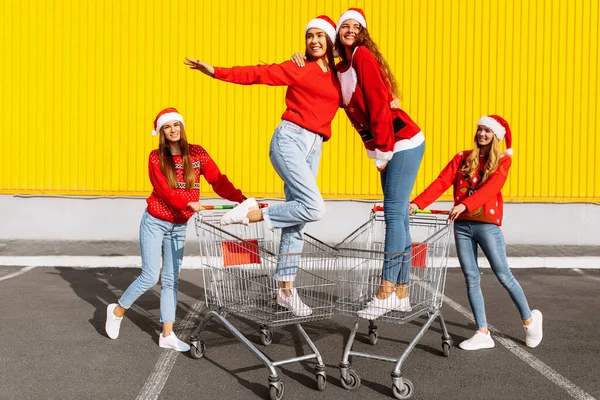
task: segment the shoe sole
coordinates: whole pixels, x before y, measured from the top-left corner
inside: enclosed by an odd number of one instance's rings
[[[469,351],[473,351],[477,350],[494,348],[495,346],[495,342],[491,342],[493,343],[491,345],[487,345],[482,347],[472,348],[465,348],[460,346],[460,343],[458,347],[462,349],[463,350]]]

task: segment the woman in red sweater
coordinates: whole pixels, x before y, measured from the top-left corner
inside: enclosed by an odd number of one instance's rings
[[[487,326],[483,297],[480,285],[480,273],[477,261],[477,246],[481,247],[490,264],[495,275],[508,292],[520,314],[525,332],[525,340],[528,347],[535,347],[541,342],[543,335],[541,311],[535,310],[531,311],[522,289],[510,270],[507,259],[504,239],[500,228],[503,216],[503,202],[501,190],[506,180],[511,163],[511,132],[508,124],[500,115],[483,116],[478,122],[473,150],[459,152],[442,171],[439,176],[423,193],[416,197],[410,205],[411,214],[414,210],[427,207],[446,191],[450,186],[454,187],[454,205],[450,212],[450,218],[455,219],[454,232],[457,254],[466,282],[469,301],[473,312],[477,327],[475,335],[459,344],[460,349],[475,350],[495,347]],[[504,154],[500,154],[499,141],[506,137],[508,150]]]
[[[213,189],[219,196],[234,202],[243,202],[244,196],[220,171],[205,149],[198,145],[188,144],[183,117],[173,108],[166,108],[155,117],[153,135],[159,135],[159,148],[151,152],[149,158],[149,175],[153,190],[147,201],[147,208],[143,215],[140,227],[140,242],[142,262],[142,273],[127,289],[116,303],[108,305],[105,328],[108,336],[113,340],[118,337],[123,316],[136,299],[161,280],[160,313],[160,320],[163,324],[162,333],[159,339],[159,346],[180,351],[188,351],[191,347],[177,338],[173,331],[177,299],[178,279],[183,257],[187,223],[191,216],[202,208],[199,199],[199,179],[201,175],[212,185]]]
[[[306,223],[320,220],[325,212],[325,205],[316,181],[322,150],[322,143],[331,138],[331,123],[341,102],[340,88],[335,72],[335,65],[333,53],[333,42],[335,38],[335,24],[326,16],[320,16],[308,22],[305,30],[306,56],[309,61],[305,68],[300,68],[290,61],[279,64],[225,68],[215,67],[198,60],[187,58],[185,64],[209,76],[223,81],[245,85],[260,84],[275,86],[287,86],[286,99],[287,110],[283,113],[281,122],[275,131],[270,144],[270,161],[284,183],[285,203],[259,209],[255,199],[249,199],[225,215],[221,220],[222,224],[258,222],[263,220],[270,229],[282,229],[277,268],[274,276],[279,288],[277,298],[278,304],[289,309],[295,316],[306,316],[312,314],[311,308],[302,301],[293,285],[303,246],[302,232]]]
[[[408,206],[410,196],[424,152],[425,140],[422,131],[403,110],[389,106],[394,96],[399,96],[397,83],[387,63],[368,33],[365,15],[361,9],[351,8],[339,17],[336,45],[342,60],[337,66],[343,100],[343,106],[348,117],[361,136],[369,157],[375,160],[375,165],[380,173],[384,200],[386,229],[385,238],[385,252],[396,254],[385,259],[378,293],[357,316],[372,320],[392,310],[411,311],[408,289],[412,243],[409,226]]]

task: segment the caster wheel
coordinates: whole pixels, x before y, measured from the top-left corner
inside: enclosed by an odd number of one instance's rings
[[[272,331],[267,329],[268,330],[261,330],[260,339],[262,344],[266,346],[270,345],[271,344],[273,339],[273,335]]]
[[[378,334],[376,330],[373,330],[369,332],[369,341],[371,345],[375,345],[377,342],[378,338]]]
[[[194,359],[198,359],[202,358],[205,352],[206,348],[205,343],[201,341],[199,342],[192,342],[190,348],[190,354]]]
[[[444,357],[449,357],[450,349],[450,343],[444,342],[442,344],[442,348]]]
[[[273,400],[281,400],[284,394],[284,386],[283,382],[279,382],[279,386],[271,385],[269,390],[270,394],[270,399]]]
[[[317,387],[319,391],[324,391],[327,385],[326,376],[320,374],[316,376]]]
[[[403,379],[403,386],[402,390],[398,389],[396,385],[393,385],[392,388],[394,396],[398,399],[408,399],[412,397],[414,393],[414,386],[411,381],[407,379]]]
[[[343,378],[341,379],[341,383],[344,388],[348,390],[353,390],[359,387],[361,383],[360,377],[359,376],[354,369],[349,369],[348,372],[348,381]]]

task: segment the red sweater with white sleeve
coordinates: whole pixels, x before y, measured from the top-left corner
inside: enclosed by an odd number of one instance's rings
[[[218,196],[228,200],[241,203],[244,197],[241,191],[235,188],[225,175],[221,173],[217,166],[205,149],[198,145],[189,144],[189,149],[195,176],[193,189],[186,190],[182,156],[178,155],[173,156],[177,179],[177,188],[172,188],[168,183],[167,179],[161,170],[158,150],[153,150],[149,157],[149,175],[153,188],[153,192],[147,200],[147,210],[149,214],[159,219],[178,224],[186,223],[195,212],[186,205],[190,202],[199,202],[200,186],[199,179],[202,174]]]
[[[289,61],[280,64],[249,66],[241,66],[229,68],[215,67],[214,78],[228,82],[246,85],[259,84],[264,84],[272,86],[288,86],[285,99],[287,107],[281,118],[294,123],[312,132],[322,135],[325,141],[329,140],[331,136],[331,122],[341,104],[341,95],[338,80],[332,72],[323,72],[320,66],[315,62],[307,62],[305,67],[301,68]]]
[[[359,133],[370,158],[387,161],[393,157],[393,153],[402,150],[403,145],[411,148],[425,141],[421,130],[404,110],[391,108],[390,104],[393,98],[387,79],[374,55],[365,46],[359,46],[355,48],[350,64],[342,62],[337,65],[343,100],[343,106],[352,124]],[[416,145],[409,143],[410,139],[418,141]]]
[[[467,209],[458,216],[457,220],[472,221],[490,223],[501,226],[503,217],[503,201],[501,190],[506,181],[512,161],[511,157],[507,155],[501,155],[499,168],[488,178],[485,183],[481,184],[481,180],[484,174],[486,159],[482,157],[477,171],[471,180],[459,171],[466,158],[470,154],[471,150],[458,153],[441,172],[437,179],[433,182],[418,196],[413,201],[421,210],[437,200],[452,184],[454,188],[454,205],[463,204]]]

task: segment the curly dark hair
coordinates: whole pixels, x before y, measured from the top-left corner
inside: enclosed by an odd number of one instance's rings
[[[359,33],[353,46],[352,51],[359,46],[363,46],[369,50],[374,56],[378,62],[381,69],[386,77],[392,94],[401,99],[402,95],[396,80],[388,64],[382,55],[373,39],[371,38],[367,29],[361,25]],[[340,56],[345,64],[349,62],[347,55],[344,49],[345,46],[341,43],[339,30],[336,36],[336,49],[339,49]]]

